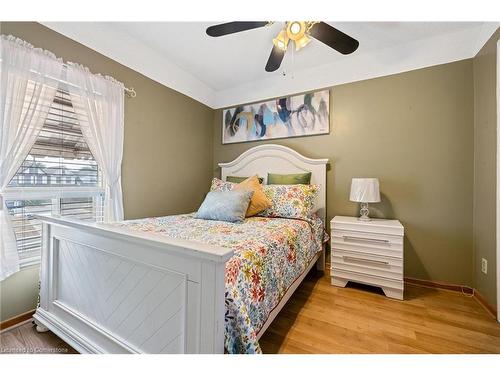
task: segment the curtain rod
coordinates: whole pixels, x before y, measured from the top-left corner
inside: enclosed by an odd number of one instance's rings
[[[134,98],[138,95],[133,87],[128,88],[124,86],[124,90],[126,95],[131,98]],[[32,45],[18,38],[16,38],[11,35],[6,38],[15,38],[16,40],[26,44],[32,47],[34,47]],[[54,77],[50,77],[54,79],[59,82],[68,83],[64,81]],[[68,68],[69,64],[63,62],[63,67]],[[4,38],[4,34],[1,34],[2,39]],[[33,74],[38,72],[32,70]],[[0,62],[2,62],[2,58],[0,56]]]
[[[124,90],[127,96],[129,96],[130,98],[134,98],[138,95],[133,87],[128,88],[124,86]],[[64,62],[63,67],[68,68],[69,66],[66,62],[65,64]]]

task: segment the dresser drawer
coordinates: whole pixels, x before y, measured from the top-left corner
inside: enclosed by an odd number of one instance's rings
[[[397,279],[401,280],[403,277],[403,258],[386,257],[356,252],[333,250],[331,257],[331,263],[332,269],[341,269],[345,271],[349,271],[392,279]]]
[[[368,244],[360,244],[350,243],[346,241],[339,240],[333,237],[332,236],[331,246],[332,252],[337,251],[343,251],[354,252],[362,254],[371,254],[381,256],[386,256],[396,258],[403,258],[402,246],[380,246]]]
[[[398,236],[388,235],[377,233],[372,233],[356,231],[350,231],[332,230],[332,247],[338,247],[347,250],[351,250],[360,249],[361,252],[363,248],[367,252],[378,251],[378,255],[397,256],[402,256],[403,248],[403,236]]]
[[[378,233],[402,237],[404,234],[404,228],[399,221],[395,220],[375,219],[368,221],[360,221],[358,218],[337,216],[331,221],[331,227],[333,230],[348,231],[357,231],[373,233]]]

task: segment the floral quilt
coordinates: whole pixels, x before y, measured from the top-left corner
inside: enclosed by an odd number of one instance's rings
[[[197,241],[234,249],[234,256],[226,263],[225,282],[226,291],[225,298],[226,305],[225,324],[225,348],[228,353],[260,353],[261,350],[256,337],[272,311],[278,304],[292,283],[301,275],[316,253],[321,250],[324,237],[324,227],[322,221],[316,217],[308,220],[256,217],[247,218],[243,223],[234,223],[197,219],[190,214],[127,221],[117,224],[133,230],[152,232],[175,238]]]

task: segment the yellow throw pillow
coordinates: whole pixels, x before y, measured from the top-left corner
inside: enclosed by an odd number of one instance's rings
[[[248,178],[235,186],[234,189],[243,190],[241,189],[254,191],[246,213],[246,217],[250,217],[255,215],[271,207],[272,203],[266,196],[263,191],[262,185],[260,184],[258,176],[254,174],[254,176]]]

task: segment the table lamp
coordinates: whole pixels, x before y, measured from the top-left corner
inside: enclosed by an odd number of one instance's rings
[[[368,203],[373,203],[380,202],[379,180],[376,178],[352,178],[351,188],[350,193],[350,201],[357,202],[361,203],[360,216],[358,220],[366,221],[370,221],[369,214]]]

